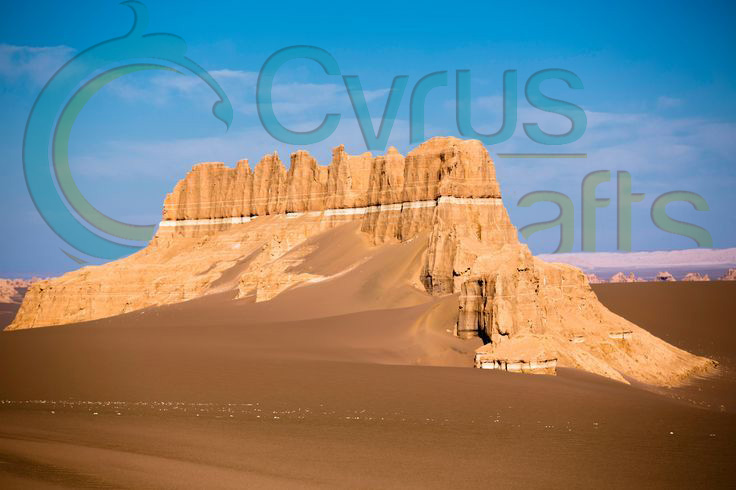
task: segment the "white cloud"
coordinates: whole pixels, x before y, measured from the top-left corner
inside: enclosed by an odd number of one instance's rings
[[[663,95],[657,99],[657,107],[660,109],[667,109],[674,108],[682,106],[684,102],[682,99],[676,98],[671,97]]]
[[[72,170],[75,174],[87,178],[108,177],[136,179],[140,177],[147,178],[182,178],[193,165],[200,162],[221,161],[232,167],[239,159],[248,159],[252,168],[265,155],[277,151],[287,167],[292,152],[302,148],[310,151],[320,164],[327,165],[330,161],[332,148],[344,143],[348,153],[359,154],[365,152],[365,145],[356,119],[343,117],[336,131],[325,140],[311,145],[302,146],[288,145],[275,140],[260,126],[254,126],[238,131],[232,131],[220,136],[142,142],[138,141],[120,140],[109,141],[93,153],[78,155],[71,157]],[[408,121],[396,119],[387,144],[401,148],[408,146]],[[314,128],[307,123],[299,123],[292,128],[298,132]],[[375,129],[380,125],[380,119],[376,118],[372,121]]]
[[[303,120],[320,122],[326,113],[352,111],[347,91],[344,85],[337,83],[302,82],[275,83],[272,89],[273,107],[277,117],[292,120]],[[173,73],[158,73],[145,78],[131,77],[114,82],[110,89],[115,94],[129,101],[138,101],[159,106],[178,102],[182,97],[195,104],[205,108],[211,106],[213,99],[212,90],[198,77]],[[257,114],[256,99],[256,88],[258,73],[238,70],[221,69],[208,72],[222,87],[236,112],[250,116]],[[384,102],[390,89],[364,90],[364,97],[368,103],[375,101]]]
[[[75,49],[66,46],[35,47],[0,44],[0,77],[9,83],[15,83],[21,81],[29,81],[36,86],[43,86],[53,74],[74,55]]]

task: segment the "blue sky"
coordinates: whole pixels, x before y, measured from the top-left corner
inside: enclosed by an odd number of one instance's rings
[[[516,227],[553,218],[557,208],[549,203],[522,209],[516,205],[520,197],[533,190],[551,190],[568,194],[575,204],[575,251],[580,249],[580,186],[584,175],[596,170],[628,170],[632,175],[634,192],[646,193],[645,201],[633,205],[633,250],[693,248],[694,241],[659,230],[650,219],[650,207],[657,195],[676,190],[694,191],[706,199],[711,211],[700,213],[685,203],[668,206],[670,216],[704,227],[711,233],[715,247],[736,247],[734,192],[736,184],[736,56],[735,8],[731,3],[623,2],[598,7],[587,1],[562,5],[549,2],[484,2],[473,4],[375,2],[361,3],[270,2],[253,5],[242,2],[167,2],[148,0],[149,32],[175,33],[187,42],[187,55],[211,73],[228,94],[235,112],[229,131],[209,112],[215,96],[197,77],[157,72],[129,75],[106,86],[86,105],[71,134],[70,161],[75,180],[89,201],[106,214],[127,223],[146,224],[159,222],[163,197],[195,162],[208,161],[234,162],[247,157],[253,166],[263,154],[277,149],[284,160],[294,147],[275,141],[261,126],[255,107],[255,83],[260,66],[274,52],[289,45],[314,45],[329,51],[338,61],[342,74],[360,76],[376,127],[394,75],[410,76],[389,141],[404,153],[410,150],[408,127],[410,89],[423,75],[446,69],[450,86],[433,90],[427,99],[426,135],[455,135],[454,70],[467,69],[472,72],[473,124],[478,131],[494,132],[500,126],[502,74],[507,69],[518,69],[518,127],[512,139],[488,149],[492,153],[552,151],[526,138],[520,124],[537,121],[548,132],[565,132],[570,124],[559,115],[543,113],[525,103],[522,87],[531,74],[546,68],[562,68],[578,74],[585,89],[572,91],[561,82],[545,81],[544,92],[574,103],[585,109],[589,124],[582,139],[554,150],[587,153],[589,158],[570,160],[515,160],[494,158],[506,204]],[[26,189],[22,165],[23,131],[34,100],[53,73],[77,53],[100,42],[127,33],[133,20],[130,10],[114,1],[8,3],[0,19],[0,196],[5,214],[0,276],[54,275],[78,267],[62,250],[81,256],[51,231],[36,210]],[[342,80],[325,75],[312,61],[293,61],[277,74],[274,96],[276,112],[285,125],[297,129],[313,128],[327,112],[341,112],[341,124],[330,138],[306,148],[326,165],[332,147],[343,142],[351,153],[366,151]],[[598,196],[612,198],[611,206],[598,210],[597,249],[616,250],[615,180],[599,186]],[[557,229],[533,234],[528,243],[535,253],[552,252],[558,241]]]

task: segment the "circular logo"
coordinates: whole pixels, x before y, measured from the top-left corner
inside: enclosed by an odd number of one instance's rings
[[[86,199],[75,183],[69,165],[68,153],[71,130],[77,117],[90,98],[108,83],[124,75],[145,70],[160,70],[196,76],[209,86],[219,100],[213,104],[212,114],[229,128],[233,115],[232,105],[223,90],[207,71],[186,56],[187,46],[183,39],[173,34],[162,33],[144,34],[148,24],[148,10],[142,3],[133,0],[121,3],[133,10],[134,20],[132,28],[126,35],[100,43],[78,54],[55,73],[39,94],[30,113],[26,126],[23,145],[23,164],[27,187],[37,209],[50,228],[61,238],[76,250],[89,256],[104,259],[117,259],[143,248],[128,242],[146,242],[154,236],[156,225],[138,225],[121,222],[100,212]],[[83,261],[66,252],[69,256],[79,262]]]

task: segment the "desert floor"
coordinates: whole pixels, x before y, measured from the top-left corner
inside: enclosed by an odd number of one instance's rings
[[[557,376],[530,376],[477,370],[460,366],[471,361],[472,342],[433,351],[431,343],[415,344],[416,337],[439,334],[416,326],[416,317],[444,314],[444,303],[418,304],[407,298],[406,305],[319,317],[317,303],[331,297],[305,289],[288,292],[270,303],[254,304],[221,294],[173,306],[154,308],[85,324],[0,333],[0,487],[5,488],[254,488],[291,487],[426,488],[561,485],[577,487],[734,487],[736,483],[736,349],[733,318],[736,282],[601,284],[594,289],[606,306],[675,345],[720,361],[719,373],[674,390],[625,385],[583,373],[562,369]],[[452,367],[426,366],[435,355]],[[335,300],[347,285],[337,283],[332,294]]]

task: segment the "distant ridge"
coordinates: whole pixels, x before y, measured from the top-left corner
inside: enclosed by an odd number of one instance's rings
[[[549,262],[565,263],[579,267],[586,270],[605,269],[618,269],[625,270],[645,268],[670,267],[720,267],[727,268],[736,266],[736,248],[710,249],[698,248],[691,249],[664,251],[618,252],[587,252],[556,254],[541,254],[537,257]]]

